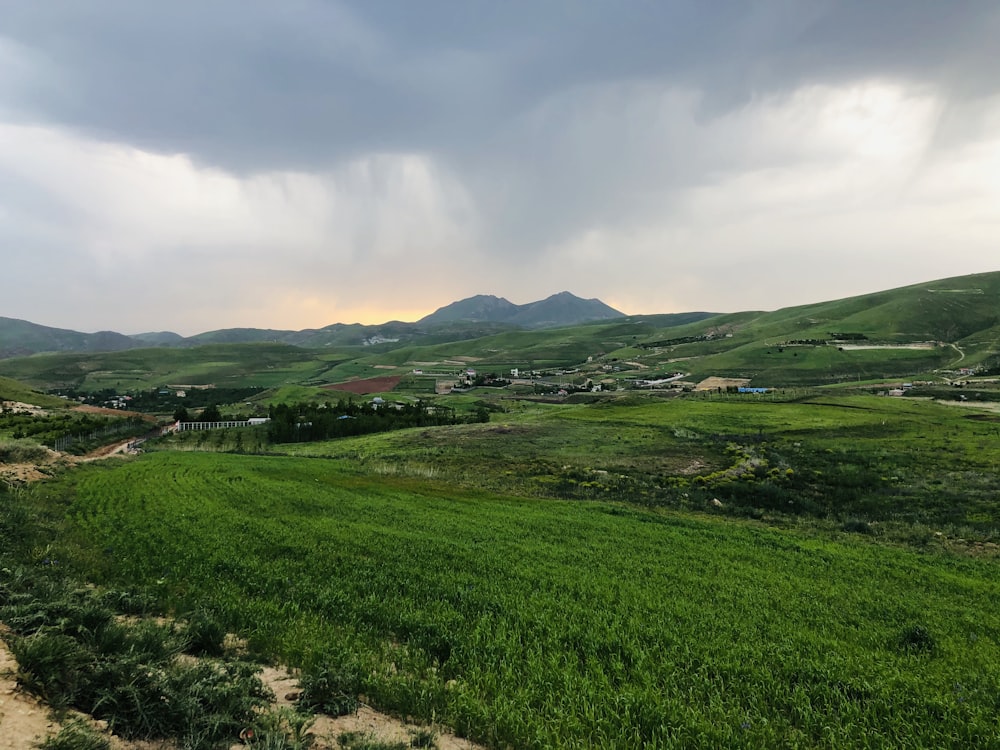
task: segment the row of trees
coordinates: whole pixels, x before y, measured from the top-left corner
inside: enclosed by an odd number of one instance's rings
[[[190,421],[213,422],[223,421],[224,419],[217,405],[211,402],[200,414],[196,420],[192,420],[187,408],[183,406],[177,408],[173,414],[174,421],[186,422]]]
[[[283,403],[269,407],[268,437],[274,443],[303,442],[367,434],[405,428],[458,424],[472,421],[489,422],[489,412],[484,408],[479,409],[470,418],[456,413],[453,408],[419,401],[415,403],[391,404],[376,401],[364,403],[346,402],[342,400],[335,405],[305,402],[289,404]]]

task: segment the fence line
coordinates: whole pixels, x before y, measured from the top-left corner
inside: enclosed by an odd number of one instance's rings
[[[140,420],[132,419],[125,422],[110,425],[101,429],[96,430],[84,435],[67,434],[53,440],[52,448],[58,451],[64,451],[76,443],[84,441],[95,440],[113,435],[120,434],[134,428]]]
[[[176,431],[207,430],[214,429],[237,428],[260,425],[268,421],[268,419],[252,419],[248,420],[237,420],[206,422],[176,422]]]

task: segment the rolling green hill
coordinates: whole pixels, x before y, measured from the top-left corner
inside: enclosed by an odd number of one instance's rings
[[[767,312],[723,315],[666,332],[660,332],[639,342],[649,363],[679,360],[697,376],[714,375],[752,378],[755,385],[821,384],[846,380],[909,376],[951,366],[975,367],[1000,353],[1000,271],[929,282],[873,294]]]
[[[65,400],[38,392],[25,384],[13,379],[0,376],[0,401],[6,401],[24,403],[44,408],[55,408],[67,406]]]
[[[333,326],[312,331],[289,332],[239,329],[203,334],[198,340],[237,341],[184,348],[141,349],[114,353],[41,355],[0,360],[0,372],[42,389],[75,388],[83,390],[151,388],[165,383],[268,386],[298,384],[313,386],[381,375],[403,375],[418,368],[452,375],[467,366],[505,376],[511,369],[545,371],[575,370],[578,380],[612,378],[620,382],[678,372],[695,382],[709,376],[749,379],[754,386],[782,387],[934,377],[933,372],[1000,364],[1000,271],[937,281],[845,299],[764,312],[749,311],[718,315],[695,313],[631,316],[561,328],[529,330],[495,322],[451,322],[419,329],[408,323],[388,323],[381,326]],[[292,341],[266,343],[258,339],[290,337]]]
[[[121,334],[109,331],[94,333],[85,333],[39,325],[23,320],[0,317],[0,358],[28,355],[41,351],[72,351],[81,352],[114,351],[135,347],[136,343],[128,337]]]
[[[43,354],[0,361],[0,372],[36,387],[46,389],[73,389],[82,391],[147,389],[167,384],[186,385],[208,385],[270,386],[310,379],[330,365],[325,355],[285,344],[215,344],[185,349],[154,348],[95,354]]]

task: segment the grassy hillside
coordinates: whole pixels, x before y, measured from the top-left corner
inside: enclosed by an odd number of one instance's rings
[[[995,272],[935,281],[863,296],[766,312],[723,315],[693,324],[656,333],[638,342],[643,352],[630,351],[649,365],[677,361],[699,378],[709,375],[753,378],[753,385],[770,386],[816,384],[887,377],[910,377],[939,368],[979,365],[1000,352],[1000,273]],[[902,348],[927,341],[930,348]],[[882,346],[863,350],[857,346]]]
[[[84,333],[45,326],[18,319],[0,317],[0,358],[25,355],[40,351],[114,351],[135,347],[135,342],[128,337],[118,333],[107,331],[95,333]]]
[[[996,561],[883,546],[852,535],[837,536],[609,504],[519,498],[457,487],[443,480],[365,471],[353,462],[302,458],[157,453],[118,468],[88,467],[47,493],[66,500],[72,533],[48,551],[106,584],[137,587],[182,610],[200,606],[243,635],[256,653],[314,669],[321,664],[333,687],[402,714],[438,718],[492,747],[988,747],[996,736],[996,696],[1000,681],[1000,623]],[[733,413],[721,420],[737,431],[755,426]],[[634,423],[661,424],[651,412]]]
[[[109,388],[114,390],[147,389],[168,384],[211,384],[233,386],[271,386],[308,380],[329,365],[329,356],[283,344],[216,344],[185,349],[156,348],[87,355],[75,354],[49,354],[0,361],[0,372],[35,386],[47,389],[70,388],[86,391],[94,391]]]
[[[41,393],[18,381],[5,377],[0,376],[0,401],[9,401],[29,404],[45,408],[65,408],[67,404],[65,400]]]
[[[1000,272],[937,281],[864,296],[767,312],[744,312],[703,318],[703,313],[639,316],[544,331],[500,330],[488,324],[455,324],[416,335],[409,324],[388,324],[379,328],[377,343],[360,347],[360,327],[338,326],[303,333],[296,343],[317,345],[313,350],[279,343],[219,343],[187,349],[144,349],[118,353],[45,355],[0,361],[0,373],[44,389],[73,388],[83,390],[152,388],[167,383],[243,386],[317,385],[425,369],[450,375],[468,367],[504,375],[509,371],[580,369],[580,379],[612,377],[622,380],[681,371],[696,381],[709,376],[749,378],[755,386],[785,387],[932,377],[936,371],[996,363],[1000,352]],[[218,335],[255,337],[283,332],[228,331]],[[411,330],[393,342],[393,325]]]

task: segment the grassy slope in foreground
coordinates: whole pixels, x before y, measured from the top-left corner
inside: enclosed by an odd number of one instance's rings
[[[321,657],[377,705],[426,718],[434,716],[495,747],[989,747],[997,739],[996,697],[1000,684],[1000,619],[995,562],[928,555],[866,543],[834,542],[716,519],[667,516],[607,504],[513,499],[406,479],[362,476],[346,463],[314,459],[158,453],[117,468],[91,466],[68,478],[73,499],[70,511],[93,562],[89,573],[104,581],[149,587],[169,602],[213,607],[259,651],[299,664]]]

